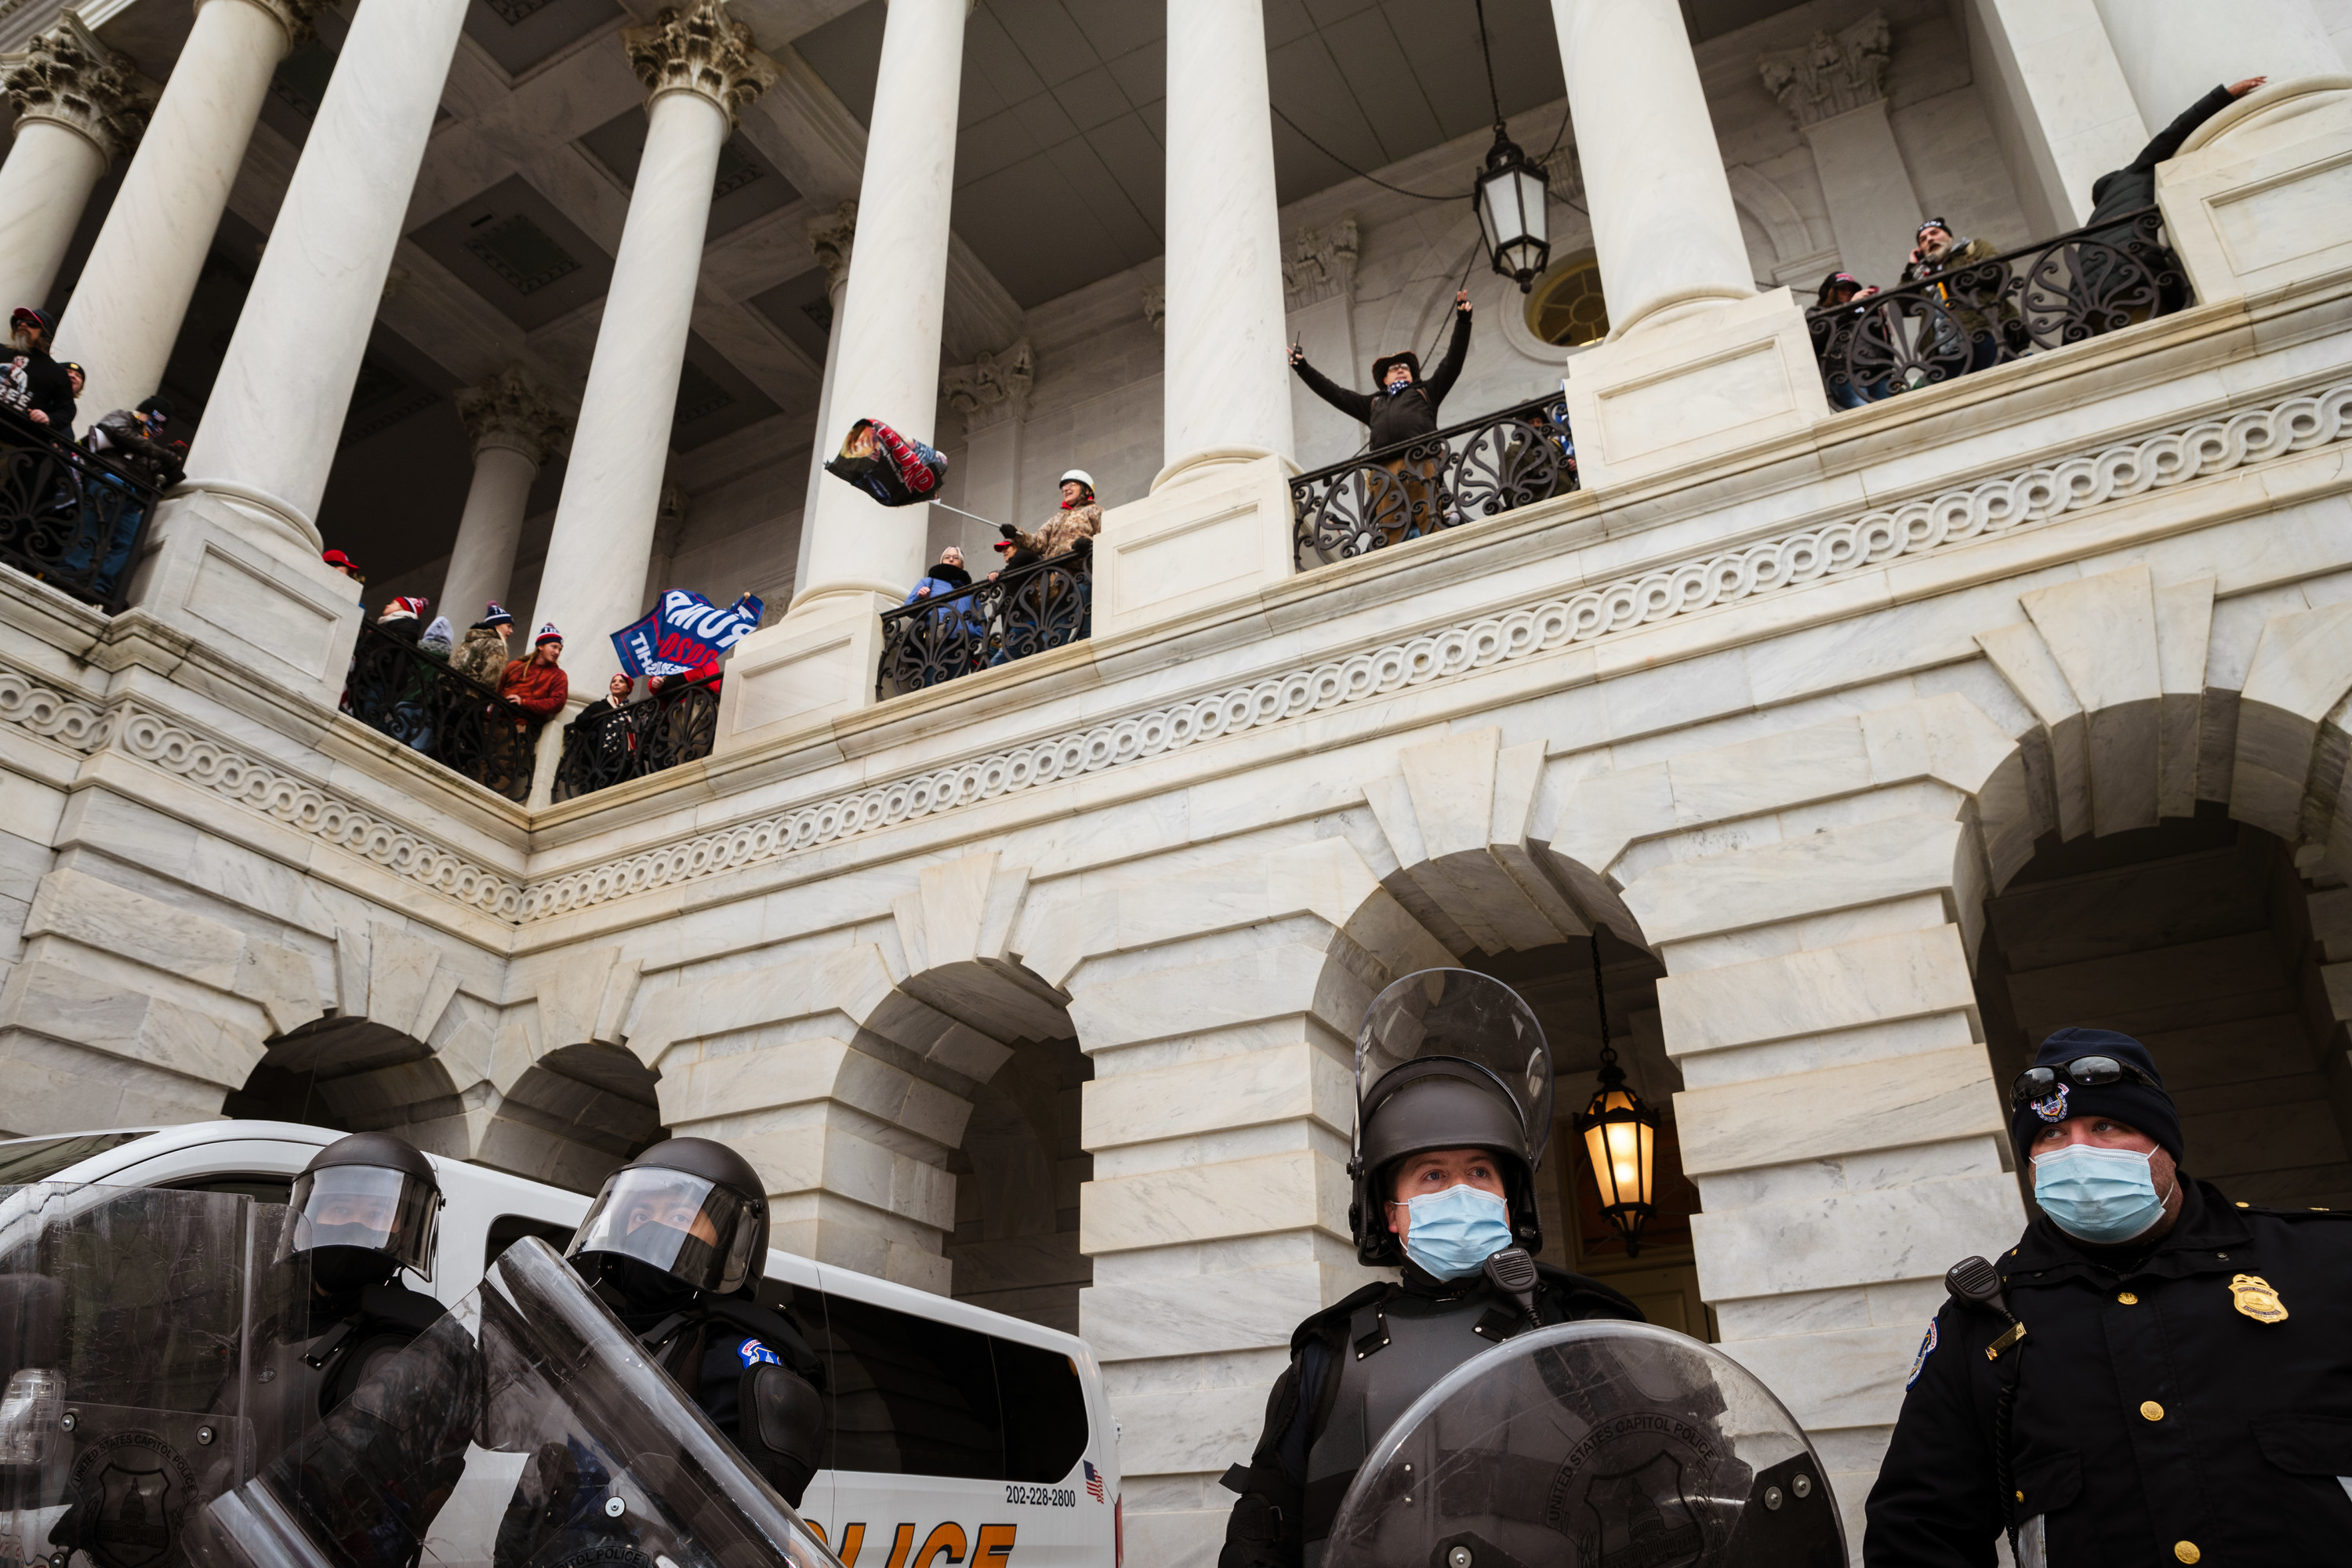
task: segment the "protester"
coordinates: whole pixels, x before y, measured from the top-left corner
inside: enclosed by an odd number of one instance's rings
[[[145,521],[144,497],[130,484],[100,468],[84,492],[85,502],[75,544],[58,561],[58,574],[66,577],[88,569],[102,542],[107,554],[89,584],[101,598],[110,595],[137,543]],[[159,491],[178,483],[184,472],[180,452],[164,444],[163,433],[174,409],[169,399],[159,395],[145,400],[134,410],[115,410],[91,426],[83,446],[141,484]]]
[[[1887,395],[1885,376],[1874,378],[1866,384],[1854,377],[1848,356],[1868,310],[1856,303],[1880,294],[1877,285],[1864,285],[1851,272],[1831,272],[1819,287],[1815,310],[1807,319],[1831,403],[1839,409],[1859,407]]]
[[[77,407],[75,388],[68,370],[49,355],[56,319],[45,310],[27,306],[15,310],[10,318],[12,355],[0,369],[0,405],[18,411],[34,423],[47,426],[61,439],[69,439]]]
[[[435,618],[419,638],[419,648],[446,664],[452,654],[455,638],[454,628],[446,615]]]
[[[956,592],[971,585],[971,576],[964,565],[963,553],[959,546],[950,544],[943,549],[940,561],[929,568],[902,602],[905,605],[920,599]]]
[[[2189,300],[2185,279],[2170,253],[2153,243],[2153,235],[2137,232],[2135,224],[2119,221],[2155,205],[2156,165],[2171,159],[2189,135],[2234,100],[2263,86],[2268,77],[2257,76],[2216,88],[2190,106],[2144,147],[2129,164],[2097,177],[2091,188],[2093,209],[2085,225],[2088,242],[2121,249],[2157,274],[2158,294],[2152,313],[2163,314],[2180,309]],[[2091,247],[2079,252],[2085,289],[2095,296],[2115,263],[2111,256]],[[2122,319],[2094,310],[2087,323],[2095,333],[2130,323],[2140,311]],[[2119,288],[2135,294],[2140,280],[2136,272],[2116,281]]]
[[[429,599],[413,596],[398,596],[388,601],[377,617],[376,625],[379,630],[414,646],[418,644],[423,625],[420,617],[429,606]]]
[[[1922,346],[1928,358],[1948,362],[1966,355],[1966,363],[1951,374],[1969,374],[1999,363],[2005,347],[2013,354],[2029,347],[2020,310],[2006,290],[2004,270],[1990,267],[1972,276],[1967,270],[1999,255],[1990,240],[1958,237],[1944,218],[1932,217],[1920,224],[1902,283],[1946,279],[1928,292],[1943,304],[1967,342],[1930,342]]]
[[[562,633],[551,622],[542,625],[534,639],[531,656],[508,663],[499,681],[499,695],[521,717],[543,721],[561,712],[568,698],[568,678],[559,667],[563,647]]]
[[[858,487],[885,507],[898,507],[930,500],[949,464],[946,457],[926,444],[900,435],[891,427],[869,418],[859,418],[852,425],[839,454],[824,465],[825,470]]]
[[[358,584],[364,585],[365,577],[354,562],[346,552],[339,549],[330,549],[322,552],[321,559],[323,563]]]
[[[2344,1399],[2346,1347],[2352,1336],[2352,1214],[2235,1202],[2187,1173],[2180,1113],[2141,1041],[2100,1028],[2064,1028],[2050,1036],[2010,1090],[2010,1133],[2021,1163],[2031,1168],[2037,1214],[2013,1248],[1960,1268],[1916,1354],[1886,1458],[1867,1502],[1863,1562],[1873,1568],[1989,1564],[2005,1530],[2020,1563],[2314,1563],[2343,1561],[2352,1511],[2338,1475],[2352,1475]]]
[[[624,778],[629,759],[636,748],[636,736],[627,713],[634,696],[634,679],[625,672],[616,672],[608,679],[607,693],[589,703],[572,722],[596,777],[590,789]]]
[[[1295,344],[1290,352],[1290,366],[1319,398],[1368,427],[1372,453],[1430,436],[1438,428],[1440,405],[1461,374],[1471,333],[1472,307],[1465,291],[1456,291],[1450,343],[1435,372],[1424,382],[1417,353],[1408,350],[1384,356],[1372,363],[1375,391],[1368,395],[1337,385],[1308,364],[1304,349]],[[1443,526],[1444,508],[1437,479],[1442,459],[1435,454],[1381,458],[1382,466],[1398,479],[1398,488],[1381,495],[1370,521],[1387,544]]]
[[[916,688],[928,687],[969,672],[979,666],[979,656],[985,647],[988,616],[978,595],[950,604],[938,605],[919,618],[924,657],[914,660]],[[904,598],[901,605],[913,605],[924,600],[955,595],[971,586],[971,580],[960,547],[950,543]]]
[[[1034,535],[1009,524],[998,525],[1002,538],[995,547],[1005,556],[1005,565],[991,576],[1040,561],[1064,560],[1070,574],[1046,573],[1016,587],[1002,605],[1004,633],[989,662],[996,666],[1045,647],[1057,647],[1090,636],[1091,603],[1090,555],[1104,518],[1088,472],[1072,468],[1059,480],[1060,501],[1056,511]]]
[[[506,637],[514,621],[512,616],[495,601],[489,601],[483,618],[471,626],[450,658],[451,668],[457,673],[484,685],[496,686],[512,656]]]

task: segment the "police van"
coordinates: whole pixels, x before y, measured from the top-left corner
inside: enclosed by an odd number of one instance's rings
[[[853,1271],[772,1249],[759,1294],[762,1303],[788,1314],[827,1365],[825,1464],[810,1482],[801,1511],[848,1568],[1118,1568],[1124,1552],[1116,1434],[1090,1347],[1073,1336]],[[50,1183],[227,1193],[284,1204],[295,1175],[340,1132],[297,1123],[236,1121],[0,1141],[0,1186]],[[429,1156],[445,1194],[431,1294],[452,1305],[475,1289],[490,1262],[522,1236],[540,1236],[561,1250],[591,1205],[589,1196],[438,1156]]]

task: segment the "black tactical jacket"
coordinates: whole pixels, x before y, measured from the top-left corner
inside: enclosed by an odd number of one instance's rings
[[[1991,1361],[1984,1352],[2010,1325],[1990,1310],[1948,1299],[1923,1344],[1868,1510],[1864,1562],[1870,1568],[1937,1568],[1991,1564],[2003,1529],[2039,1519],[2052,1565],[2343,1563],[2352,1552],[2352,1500],[2336,1478],[2352,1475],[2352,1228],[2346,1214],[2232,1205],[2211,1184],[2191,1181],[2176,1226],[2153,1247],[2101,1258],[2038,1216],[1997,1268],[2026,1340]],[[2001,1389],[2016,1382],[2006,1466],[1996,1451]]]
[[[1401,1284],[1378,1281],[1303,1321],[1291,1337],[1291,1362],[1270,1392],[1265,1428],[1247,1468],[1235,1465],[1223,1482],[1240,1495],[1232,1510],[1218,1568],[1299,1568],[1307,1542],[1324,1538],[1346,1490],[1347,1475],[1310,1487],[1308,1455],[1329,1424],[1344,1384],[1358,1363],[1350,1344],[1351,1323],[1360,1312],[1421,1315],[1458,1308],[1477,1338],[1500,1342],[1526,1327],[1518,1307],[1479,1275],[1442,1282],[1407,1263]],[[1537,1308],[1545,1325],[1596,1318],[1643,1321],[1638,1307],[1598,1280],[1539,1263]]]

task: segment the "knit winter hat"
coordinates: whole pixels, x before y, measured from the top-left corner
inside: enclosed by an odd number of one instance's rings
[[[446,616],[436,616],[420,637],[419,646],[429,653],[446,658],[454,647],[455,635],[452,625]]]
[[[2105,1085],[2084,1087],[2061,1081],[2048,1097],[2012,1105],[2011,1128],[2013,1143],[2021,1158],[2030,1159],[2032,1142],[2042,1128],[2078,1116],[2108,1115],[2150,1136],[2178,1162],[2183,1160],[2183,1138],[2176,1105],[2164,1088],[2147,1047],[2134,1037],[2109,1030],[2070,1026],[2054,1032],[2042,1042],[2032,1066],[2057,1066],[2085,1056],[2106,1056],[2141,1071],[2155,1087],[2126,1080]]]
[[[397,596],[388,602],[379,617],[379,621],[415,618],[420,616],[429,605],[429,601],[421,597]]]
[[[1955,232],[1945,219],[1939,216],[1926,218],[1919,226],[1915,234],[1915,238],[1923,237],[1928,229],[1934,228],[1941,229],[1948,235]]]
[[[513,616],[496,601],[490,601],[487,603],[485,616],[475,625],[478,627],[505,626],[513,625]]]
[[[563,636],[551,621],[541,625],[532,642],[534,649],[551,642],[560,644],[564,640]]]

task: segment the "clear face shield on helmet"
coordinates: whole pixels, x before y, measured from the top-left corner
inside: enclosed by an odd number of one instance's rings
[[[411,1173],[374,1165],[333,1165],[305,1173],[294,1182],[288,1203],[295,1216],[278,1250],[278,1261],[324,1247],[350,1247],[381,1254],[428,1280],[432,1278],[435,1232],[443,1197],[428,1182]]]
[[[754,1216],[764,1200],[749,1198],[697,1175],[659,1167],[637,1166],[616,1171],[607,1181],[564,1255],[568,1260],[590,1253],[632,1258],[695,1289],[725,1296],[739,1290],[764,1260],[751,1257],[759,1231]]]
[[[1356,1039],[1354,1154],[1362,1160],[1369,1097],[1395,1068],[1416,1063],[1447,1063],[1446,1071],[1498,1088],[1517,1114],[1525,1140],[1523,1152],[1531,1170],[1540,1163],[1552,1127],[1553,1070],[1545,1036],[1532,1011],[1511,987],[1488,975],[1460,969],[1432,969],[1407,975],[1384,989],[1370,1007]]]

